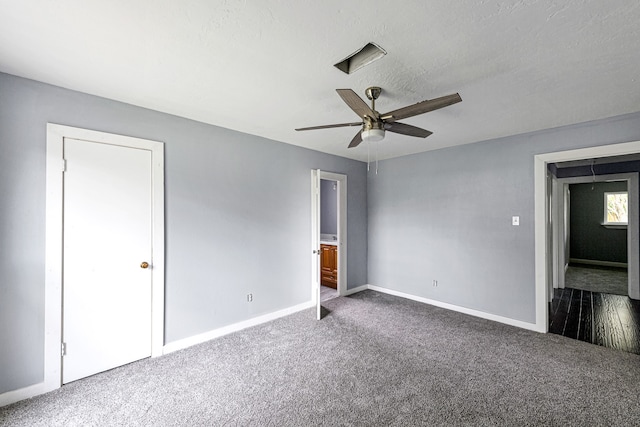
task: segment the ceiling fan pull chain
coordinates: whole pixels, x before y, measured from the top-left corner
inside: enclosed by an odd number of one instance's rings
[[[367,143],[367,172],[371,171],[370,170],[370,146],[371,142]]]
[[[376,167],[376,172],[375,170],[376,176],[378,173],[378,162],[379,158],[378,149],[378,141],[376,141],[375,144],[375,149]]]

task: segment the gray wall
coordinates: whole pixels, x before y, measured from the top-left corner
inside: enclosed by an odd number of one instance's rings
[[[46,123],[50,122],[165,142],[166,218],[166,299],[165,342],[171,342],[310,300],[311,211],[310,206],[311,170],[316,168],[348,175],[348,288],[366,284],[367,228],[366,164],[204,124],[0,73],[0,344],[0,393],[34,384],[43,380],[45,173]],[[253,293],[254,302],[246,303],[247,292]]]
[[[368,275],[369,283],[431,299],[531,323],[535,322],[534,233],[534,154],[577,148],[640,140],[640,112],[624,116],[423,153],[379,162],[379,174],[369,174],[368,199]],[[511,218],[520,215],[520,226],[511,226]],[[436,287],[431,285],[434,279],[440,284]]]
[[[334,189],[335,181],[321,180],[321,234],[337,234],[337,191]]]
[[[606,182],[582,184],[573,184],[569,186],[570,192],[570,257],[579,259],[627,263],[627,230],[607,228],[601,225],[604,218],[604,192],[627,191],[627,181],[622,182]]]

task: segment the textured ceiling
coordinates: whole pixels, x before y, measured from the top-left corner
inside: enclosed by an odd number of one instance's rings
[[[423,100],[459,92],[463,103],[402,121],[435,132],[426,139],[389,134],[378,146],[380,159],[640,111],[640,91],[637,81],[640,65],[640,3],[636,0],[613,0],[515,1],[409,0],[401,2],[328,0],[322,1],[280,0],[243,1],[75,0],[0,0],[0,71],[288,143],[359,160],[367,160],[367,144],[351,149],[346,148],[358,128],[342,128],[295,133],[296,127],[358,121],[336,93],[335,88],[351,88],[364,98],[364,89],[375,84],[384,90],[375,107],[382,113]],[[349,76],[332,66],[369,42],[377,43],[389,53],[385,57]]]

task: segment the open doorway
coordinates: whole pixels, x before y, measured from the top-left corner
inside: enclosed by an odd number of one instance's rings
[[[551,199],[551,209],[552,221],[555,225],[549,233],[553,234],[553,281],[549,289],[568,287],[628,296],[635,299],[640,298],[640,257],[638,217],[638,172],[610,174],[605,172],[631,166],[621,158],[617,163],[604,163],[609,159],[598,165],[589,165],[589,176],[585,176],[578,168],[566,168],[560,163],[551,164],[554,170],[554,195]],[[627,217],[618,221],[608,221],[611,200],[607,202],[607,197],[624,194],[624,207]],[[615,280],[616,283],[597,283],[598,276]],[[586,279],[590,282],[580,284]]]
[[[637,338],[640,328],[639,273],[638,204],[639,194],[638,175],[640,164],[634,157],[622,156],[551,163],[547,166],[551,175],[550,202],[548,235],[552,243],[550,253],[553,262],[548,262],[547,266],[553,268],[549,285],[549,332],[595,344],[640,354],[640,342]]]
[[[312,170],[312,298],[317,306],[318,319],[322,318],[320,302],[345,294],[347,286],[347,175],[317,170]]]
[[[574,289],[618,295],[629,296],[627,235],[628,231],[628,202],[627,181],[609,181],[605,182],[579,183],[569,185],[569,225],[568,229],[569,255],[569,263],[565,273],[565,287]]]
[[[320,246],[321,254],[320,258],[321,284],[321,301],[325,301],[338,296],[338,238],[338,182],[333,180],[325,179],[321,179],[320,190],[320,208],[321,212],[320,231]]]
[[[557,278],[553,274],[560,254],[553,248],[557,248],[556,241],[550,242],[555,239],[556,234],[551,235],[551,231],[562,225],[562,221],[552,212],[550,200],[557,194],[557,183],[549,176],[548,167],[550,163],[618,156],[638,155],[640,151],[640,140],[626,143],[613,144],[546,153],[534,155],[534,211],[535,233],[534,237],[535,245],[535,325],[533,329],[542,332],[548,332],[549,309],[554,283],[557,283]],[[635,298],[640,298],[640,292],[631,296]],[[634,244],[638,244],[637,240]]]

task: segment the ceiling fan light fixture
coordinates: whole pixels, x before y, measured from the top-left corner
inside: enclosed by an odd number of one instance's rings
[[[362,140],[366,142],[374,142],[383,140],[385,136],[385,130],[383,129],[377,129],[373,128],[375,129],[371,129],[363,130],[361,133]]]

